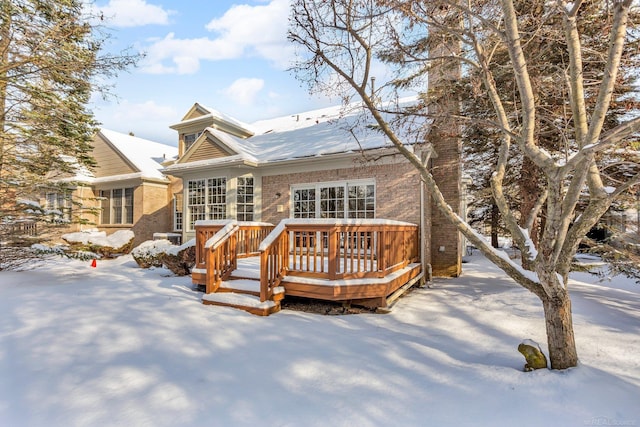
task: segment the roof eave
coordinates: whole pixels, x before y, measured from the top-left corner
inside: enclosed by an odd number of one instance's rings
[[[199,162],[175,164],[160,170],[163,174],[174,176],[181,176],[188,172],[195,172],[214,169],[233,167],[241,167],[256,168],[260,165],[257,161],[246,159],[238,159],[233,161],[214,163]]]

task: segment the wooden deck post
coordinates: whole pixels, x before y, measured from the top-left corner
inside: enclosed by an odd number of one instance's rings
[[[328,275],[330,280],[336,280],[338,271],[339,255],[338,233],[338,229],[335,227],[330,227],[328,234]]]
[[[387,247],[388,233],[386,229],[379,232],[378,246],[377,250],[378,254],[378,261],[377,270],[379,274],[383,275],[378,277],[383,277],[385,273],[387,266]]]

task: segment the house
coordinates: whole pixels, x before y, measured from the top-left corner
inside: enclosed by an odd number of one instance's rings
[[[97,228],[110,234],[118,230],[132,230],[135,234],[135,245],[152,238],[155,232],[171,232],[173,225],[172,208],[170,204],[173,193],[179,191],[180,182],[172,179],[162,173],[163,163],[175,159],[178,148],[105,129],[101,129],[94,137],[92,154],[96,161],[97,166],[93,171],[83,170],[79,171],[76,176],[68,176],[63,179],[74,184],[64,192],[58,187],[53,187],[42,194],[41,204],[56,222],[69,223],[64,231],[77,231]]]
[[[287,283],[285,293],[337,300],[372,300],[374,304],[384,305],[384,296],[353,292],[355,282],[344,283],[343,290],[326,291],[313,278],[352,280],[388,276],[381,269],[382,261],[414,266],[413,270],[380,292],[396,291],[405,279],[420,277],[430,271],[435,275],[457,276],[461,269],[461,240],[459,234],[431,205],[431,200],[416,170],[380,133],[370,129],[361,108],[348,111],[333,107],[247,124],[196,102],[179,122],[170,127],[178,132],[178,159],[163,169],[163,173],[182,180],[182,192],[176,192],[174,200],[174,229],[181,230],[183,241],[197,236],[199,254],[193,274],[194,283],[207,286],[207,294],[218,290],[223,280],[239,267],[236,257],[241,251],[235,247],[207,262],[204,253],[226,245],[225,239],[237,232],[261,241],[279,223],[284,235],[289,233],[281,259],[272,261],[280,266],[273,267],[265,257],[260,263],[262,282],[269,282],[267,268],[281,268],[273,274],[275,284]],[[433,172],[451,206],[462,207],[459,140],[443,137],[433,142],[438,156],[432,160]],[[263,283],[260,292],[262,302],[273,297],[277,286]],[[244,250],[243,255],[269,252],[263,244],[260,249]],[[252,246],[248,240],[238,237],[233,245]],[[294,273],[307,278],[306,283],[290,280]],[[216,235],[223,239],[216,243],[210,239]],[[420,151],[421,143],[411,147]]]

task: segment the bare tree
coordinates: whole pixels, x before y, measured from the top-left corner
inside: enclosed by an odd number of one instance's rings
[[[608,186],[598,161],[601,153],[626,146],[626,141],[640,128],[640,119],[627,120],[605,132],[603,127],[616,85],[626,38],[631,0],[615,0],[603,4],[603,30],[609,34],[609,44],[599,53],[606,59],[599,71],[595,102],[585,102],[585,81],[582,51],[593,46],[582,44],[577,24],[583,2],[554,1],[547,13],[560,17],[555,34],[563,39],[568,59],[563,71],[567,107],[564,113],[555,117],[559,123],[571,122],[571,127],[555,126],[555,130],[567,144],[564,152],[553,152],[539,146],[535,137],[539,106],[535,94],[535,82],[530,76],[529,67],[541,65],[529,63],[522,44],[520,18],[512,0],[478,1],[296,0],[293,5],[289,38],[301,48],[297,70],[298,76],[317,90],[337,89],[357,97],[364,105],[380,130],[420,173],[438,209],[477,247],[516,282],[539,297],[544,309],[551,368],[561,369],[577,366],[578,358],[574,338],[568,280],[571,262],[583,237],[606,211],[614,200],[640,182],[639,166],[615,187]],[[490,100],[494,114],[484,124],[500,131],[501,139],[491,181],[493,197],[506,227],[532,268],[529,272],[496,250],[461,219],[444,198],[428,166],[429,140],[421,147],[412,146],[406,131],[407,120],[386,120],[382,111],[391,107],[379,101],[390,93],[415,88],[430,73],[442,73],[445,67],[475,70],[480,78],[477,90]],[[511,154],[515,151],[530,161],[542,172],[544,190],[531,211],[534,215],[544,205],[546,215],[539,246],[535,246],[529,236],[533,215],[521,226],[504,193],[503,185]],[[414,107],[395,110],[399,118],[410,114],[423,118],[422,126],[436,123],[452,111],[426,108],[441,87],[430,87],[427,92],[423,86],[415,90],[420,93]],[[385,83],[376,75],[377,90],[373,95],[368,89],[372,71],[380,59],[388,60],[395,55],[411,58]],[[494,76],[497,71],[513,73],[515,102],[504,98],[497,89]],[[508,51],[509,67],[497,66],[492,56],[499,48]],[[423,51],[428,45],[431,54],[425,59],[414,53]],[[444,43],[452,49],[441,49]]]

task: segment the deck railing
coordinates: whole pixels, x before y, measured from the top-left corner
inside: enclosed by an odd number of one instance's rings
[[[4,223],[0,224],[0,233],[4,235],[17,237],[21,237],[28,236],[33,237],[38,234],[37,226],[37,222],[34,220],[18,220],[8,223]]]
[[[395,221],[379,220],[301,220],[295,219],[282,221],[260,247],[261,257],[261,300],[269,299],[285,275],[335,280],[366,278],[380,278],[419,260],[419,234],[417,225]]]
[[[215,220],[213,221],[197,221],[195,226],[196,230],[196,264],[194,268],[206,271],[205,281],[206,293],[211,293],[216,291],[223,280],[229,277],[233,270],[237,269],[237,258],[257,255],[260,244],[274,227],[271,223],[244,222],[231,220]]]

